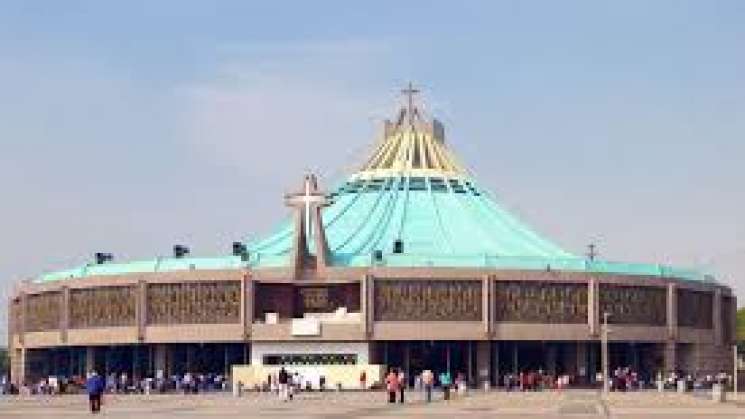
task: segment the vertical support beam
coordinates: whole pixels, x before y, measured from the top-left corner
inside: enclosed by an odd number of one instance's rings
[[[254,319],[255,286],[255,283],[250,272],[246,271],[243,275],[241,283],[241,296],[242,300],[240,316],[241,316],[241,322],[243,326],[243,335],[244,340],[249,339],[252,333],[252,326]]]
[[[545,342],[544,345],[545,361],[546,369],[549,375],[556,375],[557,347],[553,342]]]
[[[675,341],[669,340],[664,343],[664,368],[665,372],[670,372],[675,371],[677,366],[676,353],[676,345]]]
[[[501,343],[497,341],[496,342],[492,342],[492,346],[494,353],[493,376],[496,387],[500,385],[500,377],[501,373],[500,364],[500,349]]]
[[[489,276],[487,275],[482,278],[482,316],[483,330],[484,334],[487,339],[490,335],[491,329],[491,314],[490,295]]]
[[[167,346],[164,344],[156,344],[155,346],[154,363],[153,361],[156,377],[158,374],[158,372],[162,372],[164,378],[171,375],[167,365]]]
[[[576,366],[577,370],[576,373],[579,378],[580,376],[580,384],[584,384],[590,382],[589,377],[588,376],[590,372],[588,366],[588,343],[583,341],[578,341],[576,344]]]
[[[404,341],[404,351],[403,358],[404,356],[403,363],[404,363],[403,367],[405,371],[405,378],[406,382],[402,384],[404,388],[408,388],[408,384],[411,377],[411,365],[410,361],[411,355],[411,349],[410,351],[411,341]]]
[[[664,362],[664,371],[669,372],[674,371],[677,367],[677,354],[676,341],[678,334],[677,303],[677,284],[670,282],[667,288],[667,339],[664,344],[663,354]]]
[[[489,339],[491,340],[495,334],[496,312],[495,306],[496,302],[496,278],[493,276],[489,276],[488,279],[489,297],[488,301],[489,311]]]
[[[25,340],[25,335],[27,328],[28,306],[28,296],[25,292],[21,292],[19,296],[20,302],[20,321],[18,327],[17,333],[20,346],[24,346]]]
[[[373,337],[375,332],[375,290],[375,278],[371,275],[367,275],[367,293],[366,297],[367,301],[367,321],[369,325],[368,337]]]
[[[591,277],[587,284],[588,288],[587,293],[587,306],[588,320],[589,336],[597,337],[599,333],[599,319],[600,315],[599,310],[599,285],[596,277]]]
[[[10,361],[11,363],[10,368],[11,382],[19,387],[23,384],[26,378],[26,349],[22,347],[14,348],[10,354],[11,358]]]
[[[67,338],[69,326],[69,312],[70,291],[69,286],[66,285],[61,288],[62,301],[60,307],[60,341],[63,345],[67,343]]]
[[[86,375],[91,372],[95,370],[95,347],[89,346],[84,349],[86,350],[85,355],[85,373]],[[104,374],[104,371],[98,371],[99,374]]]
[[[513,366],[513,374],[517,375],[518,373],[519,360],[518,355],[518,343],[516,342],[512,342],[513,356],[512,362]]]
[[[481,385],[485,382],[490,382],[492,366],[491,365],[491,341],[476,341],[476,367],[478,379],[473,382],[478,385]]]
[[[322,218],[322,206],[315,206],[313,213],[313,232],[315,240],[316,262],[316,269],[320,271],[330,266],[330,252],[325,234]]]
[[[677,330],[678,326],[677,311],[677,284],[670,282],[672,283],[668,283],[667,292],[667,329],[668,339],[674,340],[677,339]]]
[[[723,340],[722,309],[722,289],[718,287],[714,291],[712,308],[713,334],[713,344],[716,346],[720,346],[724,344]],[[697,345],[699,344],[697,341]]]
[[[137,332],[137,338],[138,342],[144,342],[147,322],[147,282],[144,280],[139,280],[137,284],[136,310]]]
[[[446,370],[449,374],[450,373],[451,365],[451,344],[450,340],[445,342],[446,346]]]
[[[362,325],[361,323],[363,336],[368,337],[370,329],[370,320],[368,314],[368,289],[369,275],[366,274],[362,276],[360,283],[360,301],[361,309]]]
[[[473,368],[473,351],[474,353],[473,341],[469,340],[466,345],[467,351],[467,355],[466,359],[467,363],[467,383],[475,383],[476,379],[475,374]]]

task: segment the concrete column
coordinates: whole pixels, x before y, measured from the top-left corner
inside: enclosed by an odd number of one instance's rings
[[[368,333],[369,331],[368,337],[374,337],[375,317],[375,305],[374,301],[375,289],[375,280],[373,276],[367,276],[366,286],[367,286],[366,300],[367,302],[366,311],[367,309],[366,318],[369,326]]]
[[[137,333],[137,338],[138,342],[143,342],[145,339],[145,331],[147,323],[147,284],[145,280],[138,280],[137,287],[136,309]]]
[[[255,284],[250,272],[245,272],[242,279],[241,286],[242,303],[240,316],[243,327],[244,340],[250,338],[252,331],[252,326],[254,319],[255,286]]]
[[[63,286],[61,290],[62,294],[62,303],[60,309],[60,340],[64,345],[67,341],[67,337],[69,326],[69,312],[70,290],[68,286]]]
[[[598,336],[600,328],[599,323],[599,286],[596,278],[592,277],[588,282],[587,298],[587,306],[588,322],[589,334],[592,336]]]
[[[513,357],[512,361],[513,367],[513,374],[518,374],[519,363],[518,352],[518,343],[513,341],[512,345],[513,353],[512,352]]]
[[[555,344],[549,342],[544,345],[545,351],[546,369],[549,375],[556,375],[556,368],[557,348]]]
[[[446,371],[450,373],[451,367],[451,346],[450,341],[446,341]]]
[[[493,374],[495,385],[497,386],[501,385],[500,380],[501,371],[500,366],[500,350],[501,342],[497,341],[492,342],[492,346],[494,353],[494,357]]]
[[[667,291],[667,340],[664,344],[663,354],[664,362],[664,368],[665,372],[670,372],[675,370],[677,366],[677,358],[676,341],[678,333],[677,304],[677,285],[674,283],[669,283]]]
[[[185,367],[187,372],[191,372],[192,366],[192,362],[194,355],[194,346],[190,344],[186,344],[186,365]]]
[[[488,301],[489,309],[489,339],[491,340],[495,333],[496,311],[494,306],[496,302],[496,279],[491,275],[488,279],[488,283],[489,297]]]
[[[578,341],[576,344],[576,363],[577,369],[576,373],[581,383],[585,383],[589,382],[588,353],[588,346],[587,342]]]
[[[676,357],[677,353],[676,348],[676,343],[670,340],[664,343],[664,369],[666,373],[670,372],[675,370],[677,366],[677,361]]]
[[[467,365],[467,379],[468,383],[476,383],[476,378],[475,373],[473,369],[473,354],[474,350],[473,345],[473,341],[468,341],[466,345],[467,353],[466,359]]]
[[[85,373],[86,375],[95,369],[95,347],[90,346],[86,347],[85,360]],[[98,371],[99,374],[104,374],[104,371]]]
[[[368,300],[369,275],[365,275],[361,278],[360,285],[360,299],[361,309],[362,331],[365,337],[370,335],[371,326],[370,321],[368,314],[369,307]]]
[[[27,328],[27,314],[28,310],[27,305],[28,298],[26,293],[22,292],[19,296],[20,304],[20,320],[17,333],[20,346],[24,346],[25,340],[25,335]]]
[[[156,375],[158,371],[163,371],[165,377],[170,375],[170,371],[167,364],[167,346],[164,344],[156,344],[154,352],[154,358],[153,362]]]
[[[477,379],[473,382],[478,385],[482,385],[486,381],[490,381],[491,375],[491,341],[476,341],[476,359]]]
[[[723,339],[723,329],[721,312],[722,310],[722,292],[721,288],[717,287],[714,292],[713,299],[712,309],[713,337],[713,345],[720,346],[724,344]]]
[[[490,313],[491,313],[489,277],[488,275],[482,278],[482,319],[484,335],[487,337],[490,336],[491,328]]]
[[[668,339],[675,340],[677,337],[678,320],[677,317],[677,285],[673,283],[669,283],[667,290],[667,321]]]
[[[17,386],[21,386],[24,382],[26,378],[26,349],[21,347],[12,349],[10,364],[10,381]]]
[[[406,384],[403,385],[408,388],[408,383],[411,377],[410,358],[410,342],[406,341],[408,342],[404,342],[403,357],[403,361],[404,365],[403,366],[405,373]]]

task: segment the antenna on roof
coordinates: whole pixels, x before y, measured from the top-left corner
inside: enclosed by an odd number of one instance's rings
[[[597,247],[595,243],[591,243],[587,246],[588,248],[588,252],[586,255],[589,261],[594,261],[597,256],[598,256]]]

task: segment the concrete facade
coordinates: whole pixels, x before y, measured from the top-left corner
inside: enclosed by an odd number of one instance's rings
[[[579,345],[573,355],[563,354],[563,365],[571,365],[579,374],[581,359],[588,359],[586,344],[599,341],[598,289],[605,284],[665,288],[667,293],[667,323],[662,326],[626,324],[611,324],[610,342],[637,342],[657,344],[663,361],[659,369],[714,372],[731,368],[731,341],[725,341],[725,330],[734,326],[727,313],[721,314],[723,297],[734,297],[730,289],[715,283],[704,283],[665,278],[651,278],[614,275],[594,275],[564,272],[490,271],[467,269],[437,269],[415,268],[398,269],[375,267],[364,270],[345,270],[329,268],[302,274],[303,279],[293,279],[291,272],[278,270],[266,271],[189,271],[177,273],[137,274],[115,277],[98,277],[46,283],[23,283],[11,298],[11,303],[21,307],[30,295],[46,292],[61,291],[64,295],[73,289],[135,284],[138,290],[135,304],[138,308],[137,323],[132,326],[103,327],[79,329],[69,327],[69,298],[63,298],[59,314],[59,328],[34,332],[23,330],[27,314],[24,310],[11,321],[11,363],[13,380],[18,383],[34,373],[28,370],[27,351],[41,348],[96,347],[123,345],[151,345],[157,354],[154,363],[165,363],[164,345],[178,343],[253,343],[255,348],[300,345],[310,349],[318,342],[372,348],[374,342],[434,341],[475,342],[471,375],[481,376],[484,369],[496,375],[493,351],[500,341],[575,342]],[[261,283],[326,284],[360,283],[360,322],[349,324],[324,324],[316,337],[293,336],[288,318],[274,324],[265,324],[253,318],[254,287]],[[374,287],[377,282],[396,278],[466,280],[478,278],[483,282],[481,321],[375,321]],[[145,314],[148,284],[200,281],[204,278],[214,281],[241,280],[241,317],[236,324],[148,324]],[[567,324],[494,321],[494,283],[517,279],[523,281],[587,283],[589,307],[586,324]],[[677,324],[677,292],[682,288],[711,294],[714,299],[711,328],[682,327]],[[556,362],[555,350],[547,346],[546,363]]]

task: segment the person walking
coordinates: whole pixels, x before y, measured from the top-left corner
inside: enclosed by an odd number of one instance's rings
[[[386,388],[389,396],[388,401],[390,403],[396,403],[396,394],[398,390],[399,381],[395,369],[390,369],[388,374],[385,380],[386,384]]]
[[[405,389],[407,385],[406,377],[403,370],[401,369],[398,374],[399,394],[399,401],[402,405],[405,402],[404,397]]]
[[[440,383],[443,389],[443,400],[450,400],[450,387],[452,383],[451,375],[448,371],[444,371],[439,377]]]
[[[280,399],[284,401],[288,401],[288,374],[284,367],[282,367],[279,372],[278,375],[279,390],[278,394]]]
[[[88,394],[89,398],[90,411],[94,414],[100,412],[102,394],[104,390],[104,383],[102,378],[93,370],[90,375],[86,381],[86,390]]]
[[[427,403],[431,402],[432,396],[432,390],[434,383],[434,375],[431,370],[425,370],[422,374],[422,380],[426,397],[426,401]]]

